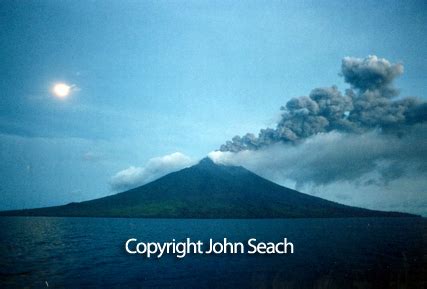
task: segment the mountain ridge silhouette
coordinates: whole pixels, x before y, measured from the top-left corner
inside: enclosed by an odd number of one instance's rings
[[[417,215],[405,213],[377,211],[344,205],[299,192],[279,185],[267,180],[240,166],[231,166],[214,163],[210,158],[204,158],[198,164],[169,174],[142,186],[116,194],[93,200],[59,206],[31,209],[7,211],[0,212],[0,216],[51,216],[74,217],[119,217],[142,218],[286,218],[381,217],[412,217]]]

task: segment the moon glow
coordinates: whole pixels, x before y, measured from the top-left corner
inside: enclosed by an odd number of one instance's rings
[[[63,99],[67,97],[70,94],[71,88],[72,87],[64,83],[58,83],[53,86],[53,93],[55,96],[56,97]]]

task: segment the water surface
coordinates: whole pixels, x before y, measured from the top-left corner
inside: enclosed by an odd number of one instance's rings
[[[423,234],[425,230],[425,220],[421,218],[376,218],[320,219],[226,220],[130,219],[89,218],[1,217],[0,222],[0,261],[0,283],[2,288],[86,288],[423,288],[422,277]],[[225,237],[232,241],[246,242],[250,238],[267,241],[281,241],[285,237],[294,244],[295,254],[279,255],[187,255],[183,260],[170,255],[157,259],[147,259],[138,255],[130,255],[125,252],[124,243],[132,237],[142,240],[159,242],[184,239],[189,237],[195,240],[221,239]]]

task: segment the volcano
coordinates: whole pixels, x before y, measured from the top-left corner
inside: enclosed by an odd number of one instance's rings
[[[343,205],[299,192],[279,185],[263,178],[240,166],[231,166],[216,164],[209,158],[205,158],[195,165],[167,175],[145,185],[117,194],[93,200],[59,206],[42,208],[0,212],[0,215],[19,216],[53,216],[76,217],[122,217],[145,218],[295,218],[370,217],[390,217],[415,216],[405,213],[377,211]]]

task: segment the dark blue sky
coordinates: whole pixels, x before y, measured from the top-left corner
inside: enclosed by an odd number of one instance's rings
[[[116,173],[131,166],[142,166],[154,157],[180,152],[196,161],[235,135],[274,125],[279,115],[279,108],[294,96],[307,95],[312,88],[336,85],[341,89],[347,88],[339,75],[342,58],[346,56],[365,57],[372,54],[405,64],[405,73],[396,81],[402,95],[425,97],[427,64],[426,1],[238,1],[107,1],[0,1],[0,51],[1,59],[0,82],[0,209],[42,206],[89,199],[111,194],[110,181]],[[50,88],[60,81],[74,86],[70,96],[63,100],[53,97]]]

